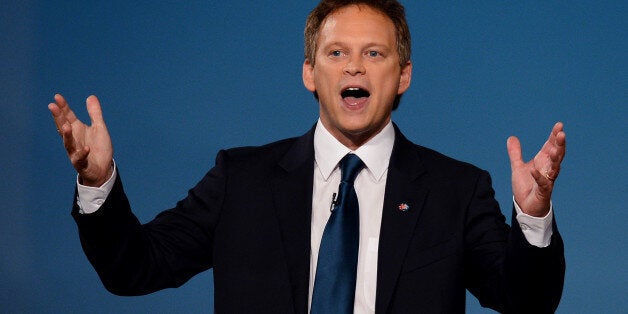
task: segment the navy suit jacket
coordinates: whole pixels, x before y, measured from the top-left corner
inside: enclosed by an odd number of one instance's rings
[[[153,221],[142,225],[132,213],[119,176],[110,195],[95,214],[80,215],[76,203],[73,210],[84,251],[108,290],[119,295],[147,294],[163,288],[180,286],[197,273],[213,267],[215,307],[216,313],[307,313],[310,258],[310,233],[314,156],[313,129],[301,137],[283,140],[263,146],[239,148],[222,151],[217,155],[216,164],[176,207],[160,213]],[[465,306],[465,289],[471,291],[483,305],[502,312],[548,313],[555,310],[561,297],[565,266],[562,241],[555,225],[550,247],[536,248],[527,243],[516,221],[509,228],[496,202],[488,173],[468,164],[457,161],[408,141],[395,126],[396,137],[388,171],[379,244],[376,302],[376,313],[463,313]],[[401,203],[409,204],[409,211],[398,210]]]

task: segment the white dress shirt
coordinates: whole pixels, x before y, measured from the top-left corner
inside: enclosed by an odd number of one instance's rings
[[[343,145],[327,131],[319,120],[314,135],[314,143],[315,159],[313,193],[311,234],[310,282],[309,289],[309,305],[311,305],[312,296],[320,243],[326,223],[331,214],[330,208],[333,194],[337,193],[341,178],[341,172],[338,166],[339,162],[346,154],[351,152],[357,155],[366,166],[359,172],[354,182],[354,187],[358,198],[360,217],[359,231],[360,235],[354,308],[354,313],[374,313],[377,272],[377,263],[378,245],[388,166],[395,138],[395,134],[392,123],[388,123],[383,130],[356,150],[352,151]]]
[[[382,131],[353,152],[343,145],[326,130],[319,119],[314,136],[314,145],[315,157],[312,208],[310,272],[308,309],[311,303],[320,243],[326,223],[331,214],[332,194],[337,193],[341,174],[337,163],[348,153],[355,153],[366,165],[357,176],[354,185],[358,199],[360,214],[360,238],[358,258],[354,313],[374,313],[376,292],[378,245],[388,166],[396,134],[390,121]],[[552,233],[553,210],[550,206],[550,211],[546,217],[533,217],[523,213],[513,198],[513,202],[517,213],[516,218],[528,242],[537,247],[549,246]],[[100,187],[89,187],[80,184],[77,176],[77,201],[80,214],[89,214],[97,211],[111,191],[117,175],[117,168],[114,162],[114,170],[111,178]]]

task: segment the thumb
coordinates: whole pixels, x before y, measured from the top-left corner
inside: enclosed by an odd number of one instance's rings
[[[511,169],[514,170],[514,168],[523,163],[521,148],[520,142],[518,138],[514,136],[510,136],[507,141],[507,149],[511,164]]]
[[[91,120],[91,125],[98,124],[104,124],[104,121],[101,108],[100,103],[97,97],[93,95],[92,95],[87,98],[86,102],[87,110]]]

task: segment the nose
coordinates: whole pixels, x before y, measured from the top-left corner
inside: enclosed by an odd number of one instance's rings
[[[361,56],[352,56],[348,61],[344,68],[343,67],[343,72],[352,76],[355,76],[360,74],[364,75],[366,71],[366,69],[364,66]]]

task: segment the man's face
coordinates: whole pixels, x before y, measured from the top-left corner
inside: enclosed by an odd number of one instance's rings
[[[387,16],[365,5],[351,5],[342,8],[329,15],[323,22],[319,31],[314,65],[307,59],[303,65],[303,81],[307,89],[318,94],[320,105],[320,117],[323,124],[332,135],[347,147],[355,149],[378,133],[390,120],[395,97],[406,91],[409,86],[411,77],[411,62],[400,67],[394,24]]]

